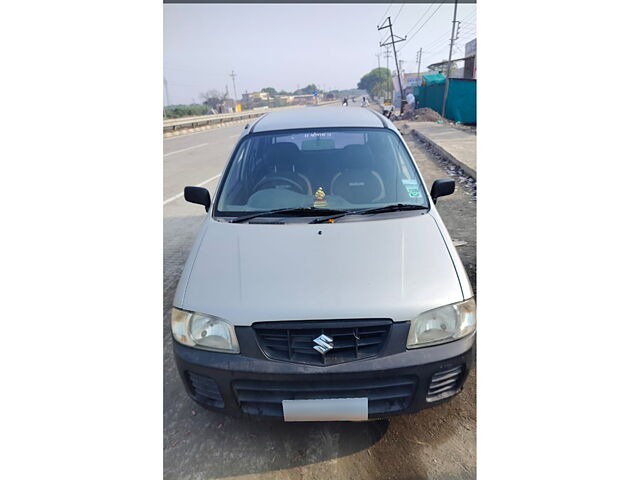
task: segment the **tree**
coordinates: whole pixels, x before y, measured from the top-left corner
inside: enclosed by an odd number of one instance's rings
[[[277,92],[275,88],[271,87],[264,87],[266,88],[262,88],[261,92],[266,93],[271,97],[275,97],[277,94]]]
[[[227,93],[223,94],[214,89],[211,89],[206,92],[201,93],[200,96],[203,105],[206,105],[212,108],[216,108],[218,105],[222,104],[227,97]]]
[[[391,73],[389,69],[380,67],[382,68],[375,68],[361,78],[357,85],[358,89],[366,90],[371,97],[383,97],[388,88],[388,86],[391,80]]]
[[[295,91],[294,94],[312,94],[317,91],[319,92],[319,90],[315,84],[310,84],[305,87],[301,89]]]
[[[447,71],[447,66],[448,60],[444,58],[438,68],[436,69],[444,75],[446,75]],[[451,68],[450,72],[452,73],[459,69],[457,62],[453,61],[451,63]]]

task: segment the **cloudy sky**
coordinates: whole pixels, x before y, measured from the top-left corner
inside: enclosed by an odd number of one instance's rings
[[[379,32],[376,27],[387,16],[391,16],[395,35],[407,36],[407,41],[397,44],[399,58],[405,61],[403,69],[407,72],[417,71],[417,51],[423,47],[422,71],[425,65],[447,58],[454,4],[199,4],[164,4],[164,74],[168,87],[169,99],[172,104],[198,102],[200,93],[212,88],[224,92],[225,88],[233,95],[231,71],[235,71],[238,96],[245,91],[255,91],[267,86],[289,91],[314,83],[324,89],[354,89],[361,76],[377,66],[377,54],[385,51],[377,45],[387,37],[389,29]],[[459,4],[458,19],[462,21],[459,40],[454,51],[454,58],[464,55],[464,43],[475,38],[476,4]],[[380,55],[381,66],[386,66],[385,57]],[[394,70],[392,57],[389,64]]]

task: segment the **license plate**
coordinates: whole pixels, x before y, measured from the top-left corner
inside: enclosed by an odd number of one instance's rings
[[[298,400],[283,400],[282,403],[285,422],[310,421],[363,421],[368,420],[368,398],[363,398],[318,399]]]

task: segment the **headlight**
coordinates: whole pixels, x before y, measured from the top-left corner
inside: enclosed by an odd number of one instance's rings
[[[175,340],[182,344],[220,352],[233,353],[239,353],[239,347],[234,327],[220,318],[195,312],[186,311],[173,307],[171,321],[172,332]]]
[[[465,301],[448,305],[424,312],[412,320],[407,342],[407,349],[416,348],[440,344],[459,339],[474,332],[476,325],[476,307],[474,297]]]

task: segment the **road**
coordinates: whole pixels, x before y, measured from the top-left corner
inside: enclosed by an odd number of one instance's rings
[[[244,124],[235,124],[206,131],[164,139],[164,355],[164,479],[202,480],[217,478],[276,480],[285,479],[468,479],[475,478],[475,368],[471,373],[463,392],[446,404],[412,415],[374,422],[350,423],[287,424],[272,421],[230,417],[203,409],[191,401],[184,391],[175,368],[171,349],[170,310],[176,286],[198,229],[204,217],[204,207],[186,203],[181,193],[184,185],[200,185],[209,189],[213,196],[221,173]],[[438,202],[438,209],[453,238],[468,242],[460,253],[475,284],[475,203],[461,187],[455,194]],[[417,143],[407,139],[423,174],[429,180],[446,177],[443,169]]]

